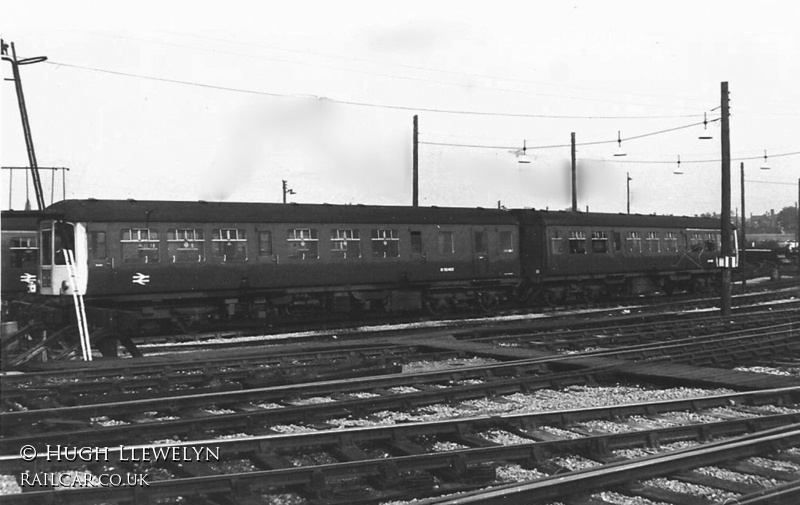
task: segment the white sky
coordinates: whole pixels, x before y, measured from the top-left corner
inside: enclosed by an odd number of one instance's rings
[[[507,207],[565,208],[569,206],[569,132],[576,132],[578,143],[615,140],[620,130],[627,158],[615,158],[616,143],[578,146],[578,204],[583,211],[625,212],[627,171],[631,174],[631,211],[641,213],[692,214],[720,210],[720,162],[691,163],[720,158],[719,123],[708,124],[715,140],[698,140],[702,125],[634,140],[626,138],[688,125],[719,117],[720,83],[728,80],[731,94],[732,207],[739,208],[739,158],[763,157],[745,161],[748,215],[796,204],[800,174],[800,4],[794,1],[560,2],[265,2],[149,1],[130,3],[85,1],[4,3],[0,10],[4,40],[15,43],[18,58],[47,55],[49,62],[20,67],[39,166],[68,166],[67,197],[252,201],[280,202],[282,178],[297,192],[290,201],[406,205],[411,203],[412,116],[420,115],[420,201],[422,205],[495,207],[500,199]],[[12,82],[2,84],[2,166],[28,164]],[[534,162],[521,166],[510,151],[524,142],[529,146],[565,146],[530,150]],[[26,193],[21,172],[14,174],[13,208],[23,208]],[[8,171],[1,175],[0,207],[8,208]],[[440,113],[421,109],[528,115],[536,117]],[[505,147],[498,149],[432,145],[427,142]],[[50,172],[42,173],[48,204],[50,200]],[[759,171],[766,148],[772,170]],[[686,174],[673,175],[679,155]],[[11,77],[11,65],[3,61],[3,77]],[[56,179],[56,199],[60,199],[61,183]]]

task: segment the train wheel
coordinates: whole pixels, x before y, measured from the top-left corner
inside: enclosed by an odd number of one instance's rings
[[[546,305],[554,308],[558,306],[560,301],[561,296],[557,291],[547,289],[543,294],[544,301]]]
[[[676,288],[674,281],[670,279],[665,279],[663,286],[664,293],[668,296],[672,296],[673,295]]]
[[[583,290],[582,295],[584,302],[590,305],[592,305],[596,302],[597,294],[595,290],[590,287]]]
[[[430,297],[426,297],[424,300],[424,305],[427,312],[432,315],[438,317],[442,315],[446,310],[446,302],[441,299]]]
[[[704,294],[708,292],[708,286],[704,280],[699,278],[693,280],[691,288],[692,292],[696,294]]]
[[[480,308],[485,312],[490,312],[496,309],[499,304],[499,300],[495,293],[483,292],[479,292],[477,297],[477,301]]]

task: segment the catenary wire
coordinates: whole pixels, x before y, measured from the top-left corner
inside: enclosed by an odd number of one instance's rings
[[[600,119],[604,120],[627,119],[658,119],[660,116],[627,116],[559,115],[478,111],[432,108],[384,104],[347,100],[316,96],[310,97],[217,85],[140,74],[99,68],[49,60],[44,63],[58,66],[72,68],[128,77],[144,79],[175,84],[179,84],[223,91],[227,91],[282,98],[287,98],[311,100],[322,100],[336,104],[385,109],[448,114],[455,114],[481,116],[531,118],[564,119]],[[671,118],[676,116],[667,116]]]

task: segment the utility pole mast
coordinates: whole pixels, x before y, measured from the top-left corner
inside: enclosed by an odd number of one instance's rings
[[[745,197],[745,182],[744,163],[740,161],[741,197],[741,209],[742,217],[740,225],[741,251],[739,259],[740,263],[739,265],[742,279],[742,293],[744,293],[746,289],[746,281],[747,279],[745,266],[746,262],[746,251],[747,247],[746,236],[746,220]]]
[[[419,151],[418,144],[419,146],[418,135],[419,131],[418,128],[418,115],[413,115],[413,165],[412,188],[412,207],[418,207],[419,203],[419,163],[418,159]]]
[[[577,203],[577,185],[576,162],[576,139],[575,132],[571,132],[571,164],[572,208],[573,213],[578,211]]]
[[[721,298],[721,317],[730,316],[731,312],[731,260],[733,256],[731,236],[730,212],[731,206],[730,169],[730,138],[728,81],[721,82],[721,170],[722,174],[721,181],[721,239],[722,243],[721,258],[722,275]]]
[[[30,167],[30,171],[38,207],[40,209],[45,209],[45,203],[31,132],[21,81],[19,66],[46,61],[47,57],[43,56],[22,59],[18,60],[16,54],[14,43],[10,44],[11,52],[11,56],[8,55],[8,45],[0,38],[0,46],[2,59],[11,62],[13,77],[19,106],[22,124]],[[26,208],[31,207],[28,201]]]

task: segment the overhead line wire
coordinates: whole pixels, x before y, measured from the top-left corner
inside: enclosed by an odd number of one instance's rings
[[[188,85],[202,88],[283,98],[324,100],[333,103],[364,107],[423,112],[484,116],[530,118],[565,119],[659,119],[685,116],[597,116],[512,113],[447,109],[381,104],[323,97],[308,97],[272,92],[201,83],[176,79],[151,76],[140,74],[72,64],[50,60],[44,62],[53,65],[92,71],[127,77],[138,78],[176,84]]]
[[[456,147],[485,148],[488,149],[518,149],[520,146],[504,146],[488,145],[464,144],[437,142],[420,141],[421,144]],[[699,122],[637,135],[621,138],[622,141],[629,141],[670,132],[697,126],[704,124],[704,122]],[[534,150],[571,147],[571,144],[553,144],[555,145],[526,146],[526,150]],[[618,139],[584,142],[574,144],[577,146],[584,146],[617,143]],[[719,119],[709,120],[708,123],[719,121]]]
[[[482,78],[529,84],[549,86],[554,86],[554,84],[538,81],[509,77],[499,77],[487,74],[483,74],[444,69],[439,69],[428,67],[412,65],[400,63],[382,62],[378,62],[366,59],[327,53],[305,50],[293,49],[261,43],[256,43],[259,46],[281,51],[331,58],[343,59],[378,65],[385,65],[424,71],[442,73],[452,75]],[[209,40],[237,44],[243,44],[245,43],[216,37],[201,37],[193,34],[192,37],[204,40]],[[636,96],[664,99],[664,96],[642,93],[622,93]],[[578,87],[574,86],[567,86],[559,84],[560,87],[581,91],[596,91],[589,88]],[[693,99],[685,97],[677,97],[673,96],[669,98],[700,101],[699,99]],[[619,102],[608,100],[597,100],[618,103]],[[671,116],[674,117],[690,117],[688,116]],[[588,98],[585,100],[593,100]]]
[[[746,183],[755,183],[766,184],[781,185],[792,186],[796,187],[799,185],[795,182],[783,182],[773,181],[751,180],[745,180]]]
[[[675,160],[666,161],[658,160],[617,160],[595,159],[586,159],[590,161],[612,161],[622,163],[660,164],[676,164]],[[706,163],[721,162],[721,159],[685,160],[681,158],[681,164],[690,163]],[[763,159],[763,155],[759,156],[741,157],[731,158],[731,161],[738,161],[759,160]],[[800,151],[777,154],[769,154],[770,159],[774,158],[800,155]]]

